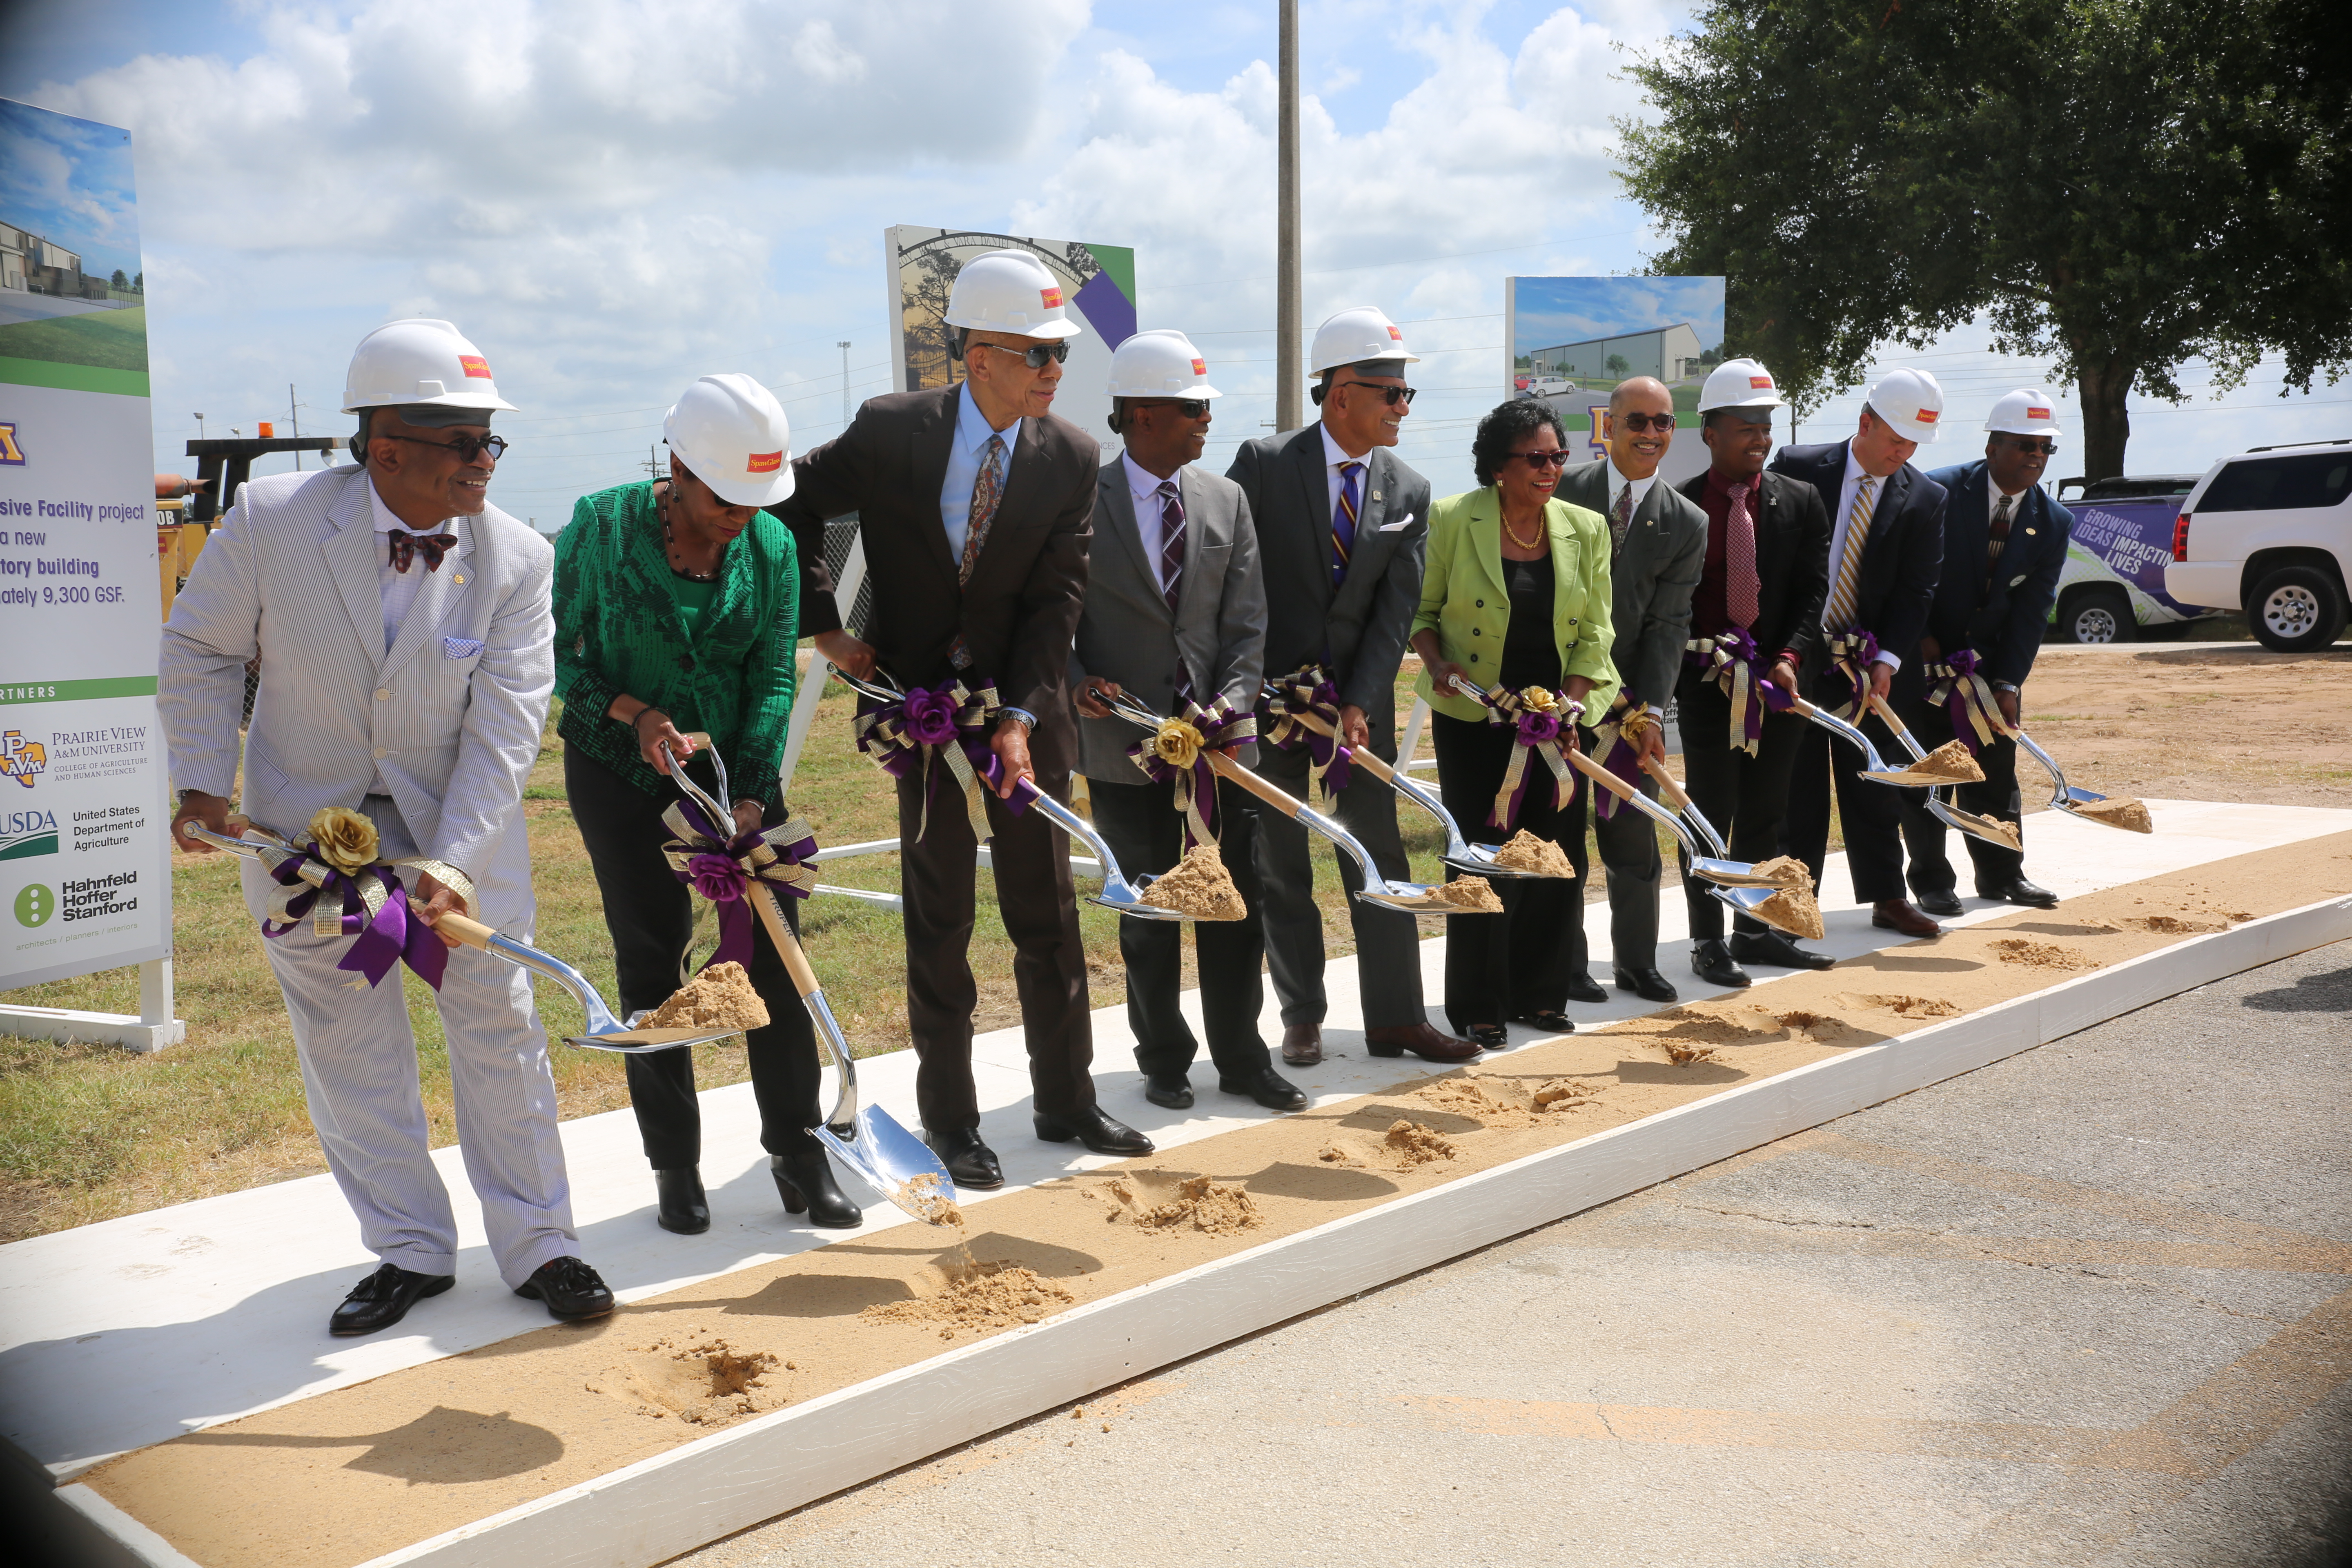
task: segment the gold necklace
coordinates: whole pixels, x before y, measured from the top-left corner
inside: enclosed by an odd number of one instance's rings
[[[1515,529],[1505,518],[1503,524],[1504,531],[1516,546],[1523,550],[1535,550],[1544,535],[1540,523],[1533,538],[1522,540]]]

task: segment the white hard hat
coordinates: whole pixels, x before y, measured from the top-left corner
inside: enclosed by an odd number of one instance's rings
[[[1757,360],[1738,358],[1724,362],[1707,374],[1702,387],[1697,409],[1702,413],[1723,408],[1776,408],[1785,405],[1770,374]]]
[[[443,407],[510,411],[515,406],[499,397],[488,364],[475,345],[446,321],[414,317],[388,323],[367,334],[355,350],[348,370],[342,412],[356,413],[370,407],[425,405]]]
[[[1370,361],[1388,361],[1399,363],[1418,363],[1418,356],[1412,355],[1398,327],[1376,306],[1359,306],[1342,310],[1322,321],[1312,341],[1308,374],[1318,374],[1339,367]]]
[[[1032,252],[1008,248],[984,253],[965,263],[954,280],[943,321],[950,326],[1046,339],[1076,337],[1085,330],[1068,318],[1061,282]]]
[[[1126,339],[1113,353],[1108,395],[1113,397],[1207,399],[1222,395],[1208,381],[1205,361],[1182,332],[1170,328],[1140,331]]]
[[[706,374],[689,386],[665,416],[664,439],[686,468],[730,506],[767,507],[793,494],[788,420],[774,395],[747,374]]]
[[[2056,421],[2057,403],[2046,390],[2028,386],[2007,393],[1995,403],[1984,426],[1987,431],[2029,436],[2055,437],[2062,433]]]
[[[1904,367],[1891,372],[1868,390],[1867,401],[1869,408],[1901,436],[1918,444],[1936,441],[1944,401],[1940,386],[1930,374]]]

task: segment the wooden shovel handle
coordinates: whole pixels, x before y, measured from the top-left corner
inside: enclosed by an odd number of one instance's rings
[[[1361,765],[1375,777],[1384,782],[1393,782],[1396,773],[1391,767],[1367,749],[1350,749],[1351,765]],[[1328,737],[1336,735],[1333,727],[1317,716],[1307,713],[1292,713],[1291,717],[1305,727]]]
[[[1603,766],[1591,761],[1579,747],[1571,744],[1561,747],[1561,752],[1574,767],[1623,800],[1631,802],[1638,792]]]
[[[443,913],[432,928],[437,932],[456,938],[464,944],[477,949],[487,950],[490,942],[498,933],[491,928],[453,910]]]
[[[1906,726],[1886,700],[1874,693],[1869,700],[1869,706],[1878,713],[1895,735],[1909,744],[1911,737]]]
[[[1689,809],[1690,804],[1688,795],[1659,760],[1653,755],[1644,754],[1640,762],[1643,770],[1659,784],[1661,791],[1678,812]]]
[[[815,994],[820,988],[803,949],[783,919],[772,889],[755,879],[748,884],[747,892],[782,959],[799,994],[804,998]]]
[[[1304,804],[1215,750],[1205,752],[1213,768],[1220,776],[1229,779],[1292,818],[1297,818]]]

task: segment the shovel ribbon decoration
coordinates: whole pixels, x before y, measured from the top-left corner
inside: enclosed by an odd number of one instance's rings
[[[1310,664],[1291,674],[1271,680],[1262,707],[1265,736],[1273,745],[1288,752],[1305,747],[1310,759],[1309,780],[1327,805],[1347,787],[1352,775],[1353,750],[1339,738],[1340,697],[1327,671],[1318,664]],[[1320,721],[1325,729],[1314,728],[1301,721],[1302,715]]]
[[[1992,689],[1980,672],[1979,658],[1974,650],[1963,647],[1953,652],[1945,662],[1924,664],[1921,673],[1934,684],[1929,690],[1929,702],[1946,709],[1954,734],[1971,753],[2011,731],[2000,713]]]
[[[431,876],[475,907],[478,894],[470,879],[457,868],[425,856],[381,860],[377,830],[366,816],[345,808],[328,806],[313,816],[309,829],[289,840],[255,824],[245,828],[248,840],[261,845],[257,857],[275,883],[260,926],[266,938],[282,938],[308,918],[314,936],[322,939],[349,934],[359,938],[335,967],[362,976],[371,988],[403,962],[437,991],[446,970],[448,949],[440,937],[410,910],[401,870],[411,869]]]
[[[1582,715],[1582,704],[1559,692],[1533,685],[1519,691],[1504,689],[1488,692],[1484,700],[1495,713],[1494,722],[1512,722],[1516,728],[1514,749],[1486,824],[1506,830],[1513,828],[1533,776],[1528,763],[1530,756],[1540,758],[1553,773],[1555,809],[1563,809],[1574,800],[1578,779],[1563,753],[1562,746],[1576,747],[1574,726]]]
[[[1640,747],[1646,733],[1658,724],[1658,716],[1645,702],[1617,706],[1596,729],[1592,754],[1599,756],[1605,770],[1636,790],[1641,787]],[[1595,803],[1599,818],[1611,821],[1623,804],[1616,793],[1603,789]]]
[[[663,821],[677,837],[664,844],[663,852],[676,876],[713,906],[719,921],[719,941],[701,968],[730,961],[749,967],[752,959],[754,915],[747,894],[754,879],[774,890],[803,899],[810,897],[819,879],[813,859],[818,847],[813,828],[805,820],[788,815],[785,822],[751,833],[733,834],[730,823],[713,823],[701,805],[689,796],[671,804],[663,813]]]
[[[1256,739],[1257,730],[1255,712],[1236,713],[1222,693],[1205,710],[1188,699],[1181,714],[1162,720],[1150,736],[1127,749],[1131,761],[1153,782],[1171,781],[1174,804],[1185,818],[1186,848],[1215,841],[1215,773],[1208,753]]]
[[[856,746],[896,779],[914,775],[920,780],[921,805],[917,839],[927,832],[929,808],[936,785],[935,766],[950,775],[962,797],[977,842],[989,839],[982,789],[1001,776],[1001,765],[987,743],[987,726],[1001,702],[991,680],[969,687],[958,680],[929,688],[914,688],[885,703],[867,694],[860,703],[855,724]],[[1026,805],[1018,799],[1005,803],[1016,813]]]
[[[1685,643],[1685,663],[1716,682],[1730,702],[1728,743],[1731,749],[1758,753],[1766,708],[1785,708],[1784,695],[1761,673],[1766,664],[1750,632],[1746,627],[1732,626],[1713,637],[1692,638]]]
[[[1828,709],[1833,716],[1856,724],[1868,706],[1872,679],[1872,668],[1881,649],[1874,634],[1864,628],[1855,627],[1843,632],[1829,634],[1826,645],[1831,668],[1846,680],[1853,695],[1841,705]]]

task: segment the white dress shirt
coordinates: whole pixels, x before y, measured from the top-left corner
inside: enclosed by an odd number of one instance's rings
[[[1002,436],[1005,448],[1001,462],[1002,478],[1008,483],[1023,421],[1018,418],[1002,431],[993,431],[977,406],[968,381],[960,389],[956,428],[952,437],[940,500],[941,516],[951,556],[961,563],[965,546],[972,490],[983,467],[985,445],[992,435]]]
[[[1854,499],[1865,472],[1850,439],[1847,448],[1837,510],[1834,517],[1828,573],[1830,596],[1833,597],[1843,564]],[[1872,521],[1875,526],[1878,507],[1885,500],[1887,479],[1880,479],[1874,489]],[[1899,668],[1901,661],[1899,657],[1882,648],[1874,661]],[[1824,631],[1844,631],[1843,627],[1830,627],[1827,623],[1828,598],[1824,598]]]
[[[1360,458],[1351,457],[1340,447],[1331,435],[1328,426],[1318,420],[1318,426],[1323,446],[1327,476],[1327,503],[1325,516],[1327,523],[1337,517],[1343,483],[1342,466],[1350,463],[1363,464],[1363,471],[1357,476],[1360,521],[1363,506],[1369,500],[1369,474],[1370,451]]]
[[[384,652],[390,652],[427,575],[423,554],[413,557],[409,571],[402,574],[392,565],[389,535],[393,531],[417,532],[390,510],[374,487],[371,474],[368,485],[373,528],[377,537],[377,564]],[[440,570],[453,570],[465,551],[464,536],[446,520],[424,532],[458,534],[458,542],[446,552]],[[389,795],[389,787],[379,773],[371,783],[369,794]]]
[[[1164,553],[1163,499],[1157,493],[1163,481],[1179,484],[1181,505],[1181,468],[1165,481],[1136,463],[1131,456],[1122,451],[1121,459],[1130,489],[1134,514],[1140,541],[1163,595],[1171,588],[1165,569]]]

